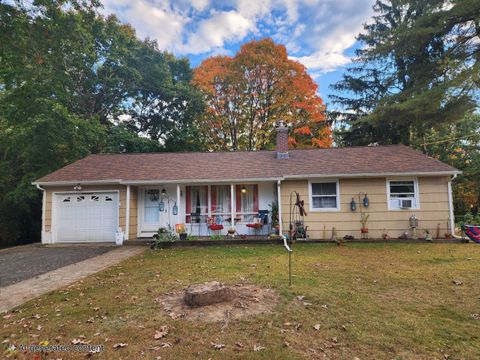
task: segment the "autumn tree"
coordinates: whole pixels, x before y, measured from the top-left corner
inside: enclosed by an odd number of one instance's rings
[[[242,46],[240,50],[234,57],[224,56],[215,56],[207,59],[195,70],[192,82],[203,94],[206,104],[205,115],[199,118],[199,128],[208,147],[214,150],[255,150],[271,148],[275,124],[281,120],[287,123],[291,128],[289,142],[292,147],[329,147],[331,143],[331,130],[326,121],[324,104],[321,98],[316,94],[317,86],[301,64],[288,58],[286,48],[268,39],[252,41]]]

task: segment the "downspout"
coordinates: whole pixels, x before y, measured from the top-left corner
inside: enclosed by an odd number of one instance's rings
[[[131,192],[130,185],[127,185],[126,196],[126,221],[125,225],[126,229],[125,228],[124,238],[125,240],[129,240],[129,233],[130,213],[130,204]]]
[[[449,226],[450,228],[450,232],[453,238],[462,239],[462,237],[456,236],[455,233],[455,225],[454,212],[453,205],[452,186],[452,182],[457,176],[457,174],[454,174],[450,180],[449,180],[447,185],[448,187],[448,203],[450,222]]]
[[[281,180],[278,180],[277,183],[277,197],[278,211],[279,229],[279,235],[282,236],[283,234],[282,223],[282,219],[281,200]]]
[[[46,203],[46,190],[40,186],[41,185],[36,184],[37,189],[41,190],[43,194],[42,195],[42,212],[41,231],[41,238],[43,244],[43,235],[45,231],[45,221]]]

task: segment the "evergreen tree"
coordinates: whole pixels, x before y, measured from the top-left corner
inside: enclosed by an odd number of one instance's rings
[[[350,145],[403,143],[418,146],[424,142],[430,130],[462,119],[475,109],[479,86],[480,46],[480,2],[472,0],[396,0],[384,1],[378,0],[374,6],[375,15],[371,24],[364,25],[364,32],[357,38],[365,45],[356,52],[357,59],[340,81],[332,86],[338,93],[330,98],[342,109],[330,115],[342,125],[336,135],[338,144]]]

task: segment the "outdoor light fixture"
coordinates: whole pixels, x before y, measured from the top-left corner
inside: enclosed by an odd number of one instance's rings
[[[161,191],[161,195],[163,196],[166,196],[167,193],[165,188],[164,187]]]
[[[82,186],[80,184],[76,184],[78,185],[75,185],[73,189],[76,191],[81,191],[82,190]]]
[[[366,193],[363,199],[363,205],[364,207],[368,207],[369,205],[369,197],[368,199],[367,195]]]
[[[350,207],[351,211],[355,211],[356,209],[356,203],[353,197],[352,198],[352,199],[350,203]]]
[[[159,211],[162,212],[165,210],[165,204],[163,200],[163,198],[159,203]]]
[[[172,211],[173,215],[177,215],[178,213],[178,207],[176,202],[175,202],[172,208]]]
[[[418,227],[418,219],[415,214],[413,215],[409,218],[410,225],[411,229],[412,227],[413,229]]]
[[[244,186],[242,186],[241,191],[242,193],[246,193],[247,191],[246,187]]]

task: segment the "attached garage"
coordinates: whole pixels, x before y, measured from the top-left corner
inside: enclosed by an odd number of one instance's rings
[[[53,241],[57,243],[80,242],[115,242],[115,233],[118,227],[119,211],[119,195],[117,191],[112,192],[56,193],[53,194],[53,221],[54,237]]]

